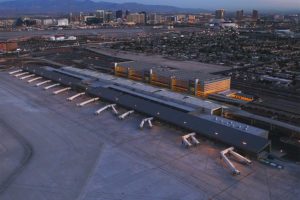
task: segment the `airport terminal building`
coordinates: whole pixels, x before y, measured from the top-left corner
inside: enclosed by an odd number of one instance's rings
[[[164,89],[160,87],[151,86],[144,83],[126,79],[112,75],[102,73],[91,70],[68,67],[59,68],[47,67],[23,67],[24,70],[37,75],[69,87],[80,92],[85,91],[86,94],[92,97],[97,97],[102,101],[110,102],[127,109],[132,110],[150,117],[154,117],[154,119],[168,123],[185,130],[194,132],[203,137],[218,141],[224,144],[232,146],[248,154],[258,156],[261,151],[270,151],[270,142],[268,136],[268,131],[221,117],[222,110],[222,106],[218,104],[187,95],[176,93],[168,89]]]

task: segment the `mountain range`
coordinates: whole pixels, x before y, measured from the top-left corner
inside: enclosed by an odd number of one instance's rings
[[[10,0],[12,1],[0,2],[0,15],[15,14],[31,14],[58,13],[81,12],[90,12],[94,11],[98,9],[110,10],[114,11],[119,9],[133,11],[131,12],[139,11],[167,13],[174,12],[201,12],[206,10],[200,9],[189,9],[163,5],[148,5],[137,3],[114,3],[102,1],[95,2],[91,0]]]

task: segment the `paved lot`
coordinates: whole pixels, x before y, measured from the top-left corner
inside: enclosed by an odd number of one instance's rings
[[[6,73],[0,71],[0,181],[0,185],[3,189],[0,193],[0,200],[16,200],[20,199],[33,200],[69,200],[80,199],[89,200],[148,200],[159,199],[173,200],[226,199],[249,199],[253,200],[270,199],[276,199],[295,200],[300,198],[300,166],[292,163],[284,163],[286,168],[282,171],[270,168],[255,162],[252,166],[248,167],[235,163],[241,172],[240,176],[231,176],[229,172],[219,159],[219,151],[226,147],[201,139],[201,145],[195,148],[185,149],[180,146],[180,137],[182,131],[157,122],[153,129],[138,130],[138,125],[143,116],[136,113],[123,121],[118,120],[110,111],[105,112],[99,116],[92,115],[95,110],[106,104],[105,102],[94,103],[82,108],[78,108],[75,104],[89,98],[84,96],[73,102],[67,102],[65,98],[76,93],[72,91],[55,96],[51,94],[55,89],[47,91],[10,76]],[[9,182],[1,182],[11,177]],[[125,110],[119,108],[122,113]]]
[[[141,53],[136,53],[124,51],[119,51],[98,46],[98,48],[92,48],[96,52],[106,55],[117,57],[125,59],[133,60],[141,62],[158,64],[156,65],[161,66],[167,66],[179,69],[191,71],[198,71],[204,73],[213,73],[231,69],[231,67],[220,65],[210,64],[193,61],[180,61],[168,59],[163,57],[164,56],[156,55],[148,55]],[[92,47],[95,45],[91,45]]]

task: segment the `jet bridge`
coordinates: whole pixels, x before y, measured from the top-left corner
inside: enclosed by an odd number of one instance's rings
[[[10,72],[9,71],[9,75],[14,75],[14,74],[24,71],[21,69],[17,70],[14,71]]]
[[[124,119],[131,114],[134,113],[134,110],[130,110],[130,111],[124,113],[120,115],[119,114],[119,119],[123,120]]]
[[[145,123],[149,123],[148,124],[151,129],[153,127],[152,122],[152,120],[155,118],[151,117],[150,118],[146,118],[142,120],[139,126],[141,129],[143,128]]]
[[[240,162],[248,165],[252,164],[252,161],[235,152],[234,149],[234,147],[230,147],[230,148],[224,150],[220,152],[220,159],[223,159],[226,164],[230,169],[231,170],[233,175],[240,175],[240,172],[234,165],[227,156],[227,155],[231,155],[232,156]]]
[[[35,76],[35,74],[29,74],[31,75],[24,76],[20,78],[20,80],[24,80]]]
[[[105,106],[101,108],[95,112],[95,115],[98,115],[102,112],[110,108],[111,108],[116,115],[118,114],[118,112],[115,107],[117,105],[115,104],[111,104],[106,106]]]
[[[72,101],[77,98],[81,96],[85,95],[85,92],[81,92],[83,93],[79,93],[75,95],[68,98],[67,99],[68,101]]]
[[[21,72],[23,73],[19,73],[13,76],[18,77],[29,74],[29,72]]]
[[[77,105],[77,106],[82,107],[88,104],[99,100],[101,98],[96,97],[98,98],[93,98],[78,104]]]
[[[45,80],[47,81],[43,81],[36,84],[36,87],[38,87],[48,83],[51,83],[53,81],[49,80]]]
[[[44,90],[48,90],[55,87],[60,86],[60,83],[55,83],[55,84],[48,86],[45,87]]]
[[[56,95],[61,93],[72,89],[71,87],[68,87],[61,89],[53,92],[54,95]]]
[[[200,143],[195,136],[196,136],[196,133],[192,133],[182,136],[182,146],[183,144],[186,148],[191,147],[194,145],[196,145],[200,144]]]
[[[42,79],[44,77],[36,77],[27,81],[29,83]]]

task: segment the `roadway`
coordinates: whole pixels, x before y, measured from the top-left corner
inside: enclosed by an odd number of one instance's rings
[[[110,37],[113,36],[127,37],[131,37],[134,35],[144,33],[144,28],[99,28],[97,29],[74,29],[52,30],[44,30],[22,31],[10,31],[6,32],[4,31],[0,32],[0,40],[6,40],[31,37],[37,37],[49,35],[49,36],[54,35],[61,35],[61,34],[70,36],[74,36],[95,35],[102,35]]]

